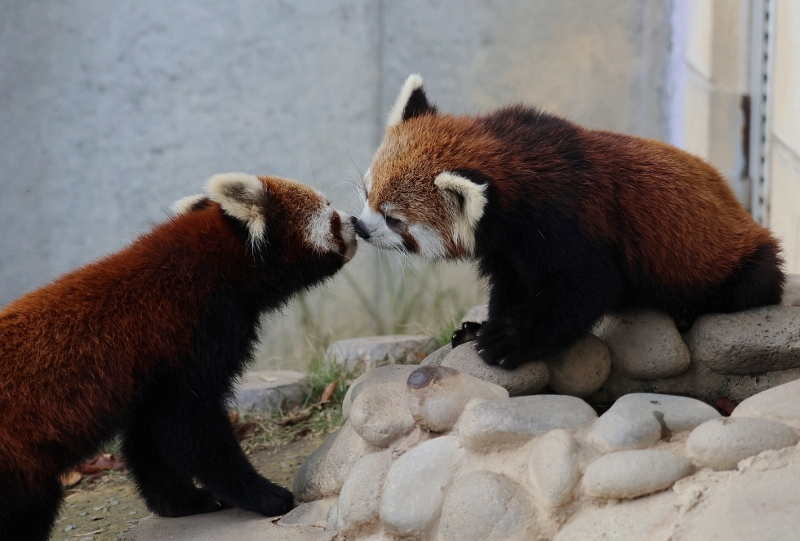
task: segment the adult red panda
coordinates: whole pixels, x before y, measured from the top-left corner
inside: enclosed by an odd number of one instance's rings
[[[606,312],[626,306],[646,306],[664,310],[678,320],[692,321],[700,313],[733,311],[780,302],[784,280],[778,243],[770,232],[753,221],[716,170],[701,159],[662,142],[604,131],[590,130],[532,108],[514,104],[483,116],[442,115],[428,101],[418,75],[408,77],[391,113],[385,135],[363,180],[367,203],[355,225],[358,235],[379,247],[415,253],[431,259],[473,258],[489,285],[488,319],[477,333],[477,348],[486,362],[512,368],[527,359],[548,357],[580,338]]]
[[[64,276],[0,310],[0,538],[10,540],[45,540],[55,519],[62,496],[59,475],[95,452],[100,444],[120,432],[125,460],[148,507],[161,516],[183,516],[232,506],[270,516],[286,513],[293,505],[292,493],[257,474],[238,445],[225,409],[234,381],[252,355],[260,315],[284,305],[293,295],[334,275],[356,252],[354,228],[317,191],[291,180],[234,173],[211,177],[205,194],[182,199],[173,206],[177,215],[136,240],[130,247]]]

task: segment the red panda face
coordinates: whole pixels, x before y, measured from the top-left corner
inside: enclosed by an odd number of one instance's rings
[[[485,185],[473,182],[458,172],[470,168],[470,147],[475,146],[475,135],[479,130],[470,118],[439,114],[426,101],[419,76],[412,76],[406,81],[390,118],[386,134],[363,180],[366,204],[355,225],[357,233],[365,240],[380,248],[415,253],[429,259],[453,259],[474,256],[475,231],[486,203]]]
[[[260,249],[276,250],[286,263],[297,263],[323,259],[336,258],[341,266],[352,258],[356,251],[356,236],[351,220],[333,208],[324,196],[312,188],[296,181],[275,177],[262,177],[241,173],[229,173],[212,177],[207,184],[206,190],[207,194],[183,198],[172,207],[177,214],[188,212],[210,200],[218,203],[226,214],[238,220],[246,227],[249,242],[255,253]]]

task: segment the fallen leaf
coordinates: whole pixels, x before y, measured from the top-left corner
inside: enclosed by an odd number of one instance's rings
[[[251,437],[255,435],[257,428],[257,424],[254,422],[250,422],[241,425],[236,428],[236,434],[239,439],[246,439]]]
[[[75,470],[70,471],[65,473],[60,476],[60,481],[63,487],[71,487],[77,484],[83,477],[83,476],[79,471]]]
[[[325,404],[329,402],[333,396],[336,391],[339,382],[335,380],[327,385],[321,396],[320,404]]]

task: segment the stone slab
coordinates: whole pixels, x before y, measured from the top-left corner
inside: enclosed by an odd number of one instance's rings
[[[295,406],[302,405],[310,393],[310,382],[308,376],[300,372],[284,370],[268,370],[264,371],[248,371],[237,383],[230,406],[242,412],[256,410],[260,412],[269,413],[288,410]]]

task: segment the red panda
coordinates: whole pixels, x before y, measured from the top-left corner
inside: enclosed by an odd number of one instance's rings
[[[294,295],[334,275],[355,253],[356,238],[351,221],[334,210],[323,196],[307,186],[285,179],[231,173],[210,178],[205,194],[182,199],[173,206],[177,215],[146,233],[127,248],[66,275],[0,310],[0,538],[12,540],[46,540],[63,496],[58,476],[96,451],[101,443],[120,433],[125,461],[148,508],[161,516],[184,516],[233,506],[271,516],[286,512],[294,505],[291,492],[265,479],[252,467],[235,438],[225,405],[233,384],[252,356],[260,315],[280,308]]]
[[[418,75],[408,77],[389,117],[385,135],[363,180],[366,205],[354,225],[359,236],[379,247],[418,254],[429,259],[474,259],[489,288],[488,318],[477,333],[477,348],[485,362],[512,368],[529,359],[545,358],[563,349],[590,330],[604,313],[630,305],[662,309],[684,324],[701,313],[734,311],[780,302],[784,280],[779,244],[769,231],[753,221],[716,170],[701,159],[662,142],[605,131],[585,129],[566,120],[526,106],[512,105],[478,117],[442,114],[429,103]]]

